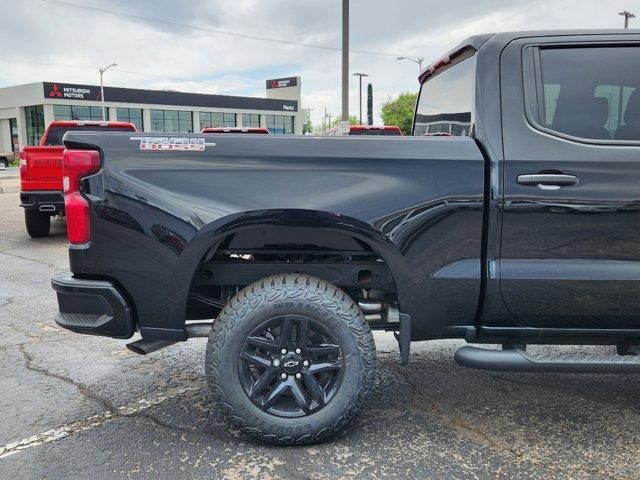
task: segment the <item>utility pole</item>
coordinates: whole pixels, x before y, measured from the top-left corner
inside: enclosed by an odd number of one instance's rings
[[[103,74],[111,67],[117,66],[117,64],[113,63],[105,67],[99,67],[100,83],[101,96],[102,112],[102,117],[103,121],[106,121],[105,99],[104,97]]]
[[[624,24],[624,29],[628,29],[629,21],[630,18],[635,18],[635,16],[634,14],[630,12],[625,10],[626,11],[619,12],[619,16],[620,15],[625,17]]]
[[[342,0],[342,114],[342,122],[348,122],[349,116],[348,108],[349,106],[349,55],[349,0]]]
[[[327,132],[327,126],[330,127],[331,123],[331,119],[333,116],[332,114],[327,112],[327,108],[325,107],[324,107],[324,114],[322,119],[323,121],[323,133],[326,134]]]
[[[352,75],[360,77],[359,78],[359,124],[362,125],[362,78],[364,77],[368,77],[369,75],[365,73],[355,73]]]
[[[307,118],[306,123],[308,131],[308,135],[312,133],[311,114],[312,108],[305,108],[304,110],[308,111],[307,112]],[[303,128],[303,135],[304,133],[304,126]]]
[[[423,57],[419,57],[415,58],[411,57],[399,56],[401,57],[397,57],[397,60],[409,60],[419,65],[419,73],[423,72],[422,71],[422,63],[424,59]]]

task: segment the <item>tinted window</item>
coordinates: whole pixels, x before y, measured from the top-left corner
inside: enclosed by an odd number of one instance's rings
[[[116,108],[117,121],[133,123],[139,131],[143,131],[143,113],[142,109],[128,108]]]
[[[64,135],[67,131],[96,131],[103,130],[111,132],[134,131],[130,128],[120,128],[92,126],[71,126],[67,127],[55,127],[51,128],[47,137],[46,144],[48,146],[57,146],[63,144],[62,140]]]
[[[260,127],[260,115],[258,114],[243,113],[242,118],[243,126],[246,127]]]
[[[102,112],[102,108],[98,106],[81,106],[75,105],[71,106],[67,105],[54,105],[53,108],[55,120],[68,120],[87,121],[98,121],[103,120]]]
[[[474,82],[475,78],[475,56],[463,55],[465,59],[424,82],[421,88],[417,109],[413,135],[426,135],[443,134],[455,136],[469,136],[471,130]]]
[[[285,115],[266,115],[266,126],[270,133],[275,134],[294,134],[294,123],[293,121],[294,117]]]
[[[544,126],[558,132],[581,138],[607,140],[640,140],[640,57],[640,47],[635,46],[625,47],[612,47],[550,48],[540,50],[540,59],[543,88],[542,92],[543,102],[541,106],[540,121]]]
[[[33,106],[25,107],[26,132],[27,134],[27,145],[34,146],[39,144],[42,136],[45,131],[44,112],[43,105]]]
[[[236,113],[208,112],[200,112],[200,123],[201,128],[218,127],[236,127]]]
[[[155,132],[174,133],[193,133],[192,111],[163,110],[159,110],[151,109],[150,111],[151,123],[151,131]]]

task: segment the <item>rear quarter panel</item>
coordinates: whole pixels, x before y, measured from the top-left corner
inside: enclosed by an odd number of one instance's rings
[[[99,148],[103,153],[103,170],[86,182],[92,204],[93,239],[91,247],[72,253],[72,269],[76,274],[109,276],[125,287],[135,300],[140,327],[180,329],[184,324],[186,298],[195,267],[209,248],[234,229],[259,225],[304,222],[322,228],[342,229],[370,244],[391,266],[399,292],[401,312],[412,315],[414,339],[434,338],[453,325],[473,325],[479,293],[483,203],[484,160],[473,140],[466,138],[374,137],[283,137],[252,135],[188,136],[214,143],[202,152],[140,151],[138,141],[125,134],[69,133],[65,139],[65,145]]]

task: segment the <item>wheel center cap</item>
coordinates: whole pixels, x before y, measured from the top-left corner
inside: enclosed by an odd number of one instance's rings
[[[287,354],[282,358],[281,365],[283,370],[287,373],[292,374],[296,373],[301,370],[302,366],[302,359],[298,355],[294,354]]]

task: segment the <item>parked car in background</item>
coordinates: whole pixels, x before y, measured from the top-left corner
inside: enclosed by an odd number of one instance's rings
[[[39,146],[25,146],[20,153],[20,177],[21,181],[20,206],[24,208],[26,229],[30,236],[34,238],[48,236],[50,229],[50,216],[63,215],[65,211],[64,204],[62,157],[64,149],[62,141],[64,135],[69,131],[99,131],[122,132],[137,132],[136,128],[132,123],[122,122],[65,121],[52,121],[44,134]]]
[[[347,129],[339,125],[330,130],[326,135],[353,135],[376,136],[401,136],[402,132],[399,126],[386,126],[364,125],[349,125]]]
[[[12,162],[14,157],[14,153],[12,152],[0,152],[0,170],[3,170],[7,168]]]
[[[270,133],[268,129],[263,127],[208,127],[203,129],[202,128],[202,133],[220,133],[243,134],[268,134]]]

